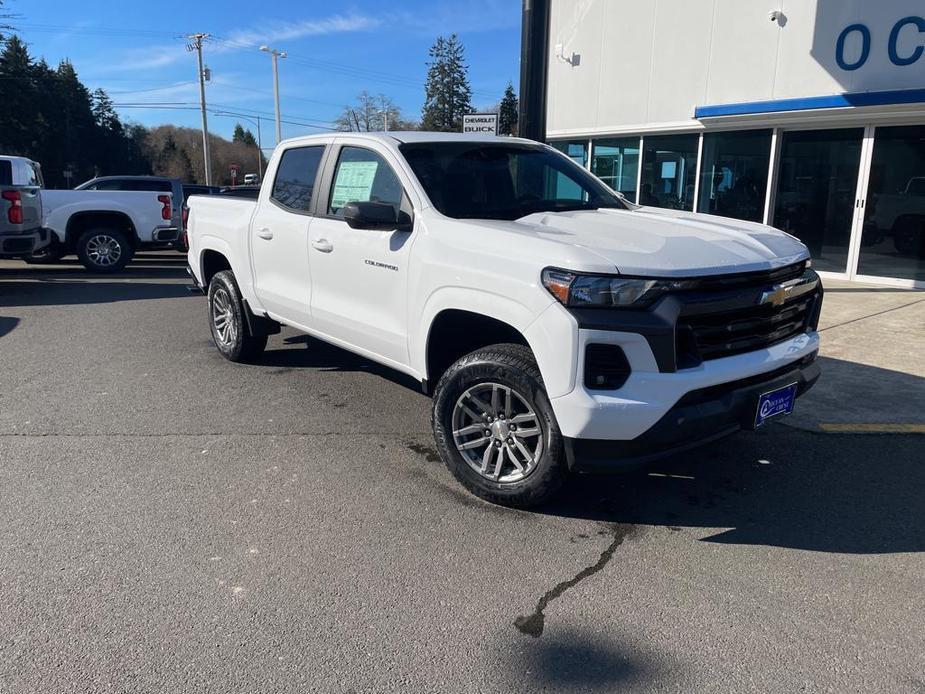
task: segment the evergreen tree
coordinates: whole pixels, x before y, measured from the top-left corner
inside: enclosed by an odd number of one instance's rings
[[[0,150],[5,154],[25,154],[31,151],[36,139],[32,123],[33,116],[36,112],[39,101],[39,90],[35,82],[35,72],[25,44],[17,36],[13,36],[6,41],[0,56],[0,83],[3,87],[3,98],[0,98]]]
[[[243,134],[242,142],[246,145],[250,146],[255,147],[257,146],[257,142],[252,132],[248,129],[246,129]]]
[[[500,135],[517,135],[518,130],[519,108],[519,101],[517,96],[510,81],[509,81],[506,88],[498,110],[498,131]]]
[[[122,125],[114,109],[113,103],[104,90],[98,87],[92,94],[92,111],[96,124],[108,132],[122,134]]]
[[[232,141],[236,143],[245,141],[245,131],[240,123],[236,123],[234,128]]]
[[[471,111],[471,89],[468,78],[468,66],[465,61],[463,46],[454,32],[449,38],[439,37],[429,51],[428,73],[425,88],[425,100],[422,112],[422,129],[433,131],[461,131],[463,116]]]

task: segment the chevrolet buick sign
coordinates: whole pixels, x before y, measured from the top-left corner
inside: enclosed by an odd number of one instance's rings
[[[497,135],[498,123],[498,114],[494,113],[484,113],[482,114],[468,114],[463,116],[463,133],[493,135]]]

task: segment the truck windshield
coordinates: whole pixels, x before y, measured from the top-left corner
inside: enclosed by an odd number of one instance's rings
[[[435,207],[446,216],[459,219],[472,218],[513,220],[538,212],[559,212],[605,208],[627,209],[629,205],[586,171],[563,156],[541,145],[514,143],[431,142],[402,144],[400,149]]]

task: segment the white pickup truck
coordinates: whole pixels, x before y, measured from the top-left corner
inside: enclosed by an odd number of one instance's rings
[[[177,240],[181,232],[174,217],[172,194],[164,192],[139,192],[100,190],[43,190],[44,227],[52,232],[52,243],[25,259],[31,263],[46,263],[55,262],[65,255],[75,253],[85,267],[93,272],[110,274],[122,270],[138,249],[150,244],[170,244]]]
[[[257,201],[203,196],[190,200],[189,271],[196,285],[208,293],[210,328],[218,351],[232,361],[256,360],[282,323],[413,376],[433,398],[432,425],[439,453],[457,479],[473,493],[496,503],[527,507],[548,500],[573,470],[624,468],[743,429],[752,429],[793,409],[794,401],[819,377],[817,324],[823,291],[804,246],[792,236],[760,224],[633,205],[563,155],[544,145],[520,139],[411,132],[315,136],[284,141],[275,150]]]

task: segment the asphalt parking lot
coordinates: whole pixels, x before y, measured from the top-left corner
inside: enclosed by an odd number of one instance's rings
[[[817,428],[776,424],[667,461],[630,476],[576,479],[558,503],[534,513],[489,506],[461,491],[436,457],[429,429],[429,400],[403,379],[367,361],[286,330],[273,338],[261,365],[226,363],[209,343],[205,298],[188,294],[181,256],[161,252],[140,257],[124,275],[94,279],[75,263],[43,269],[0,260],[0,692],[381,692],[679,691],[684,692],[925,692],[925,437],[916,433],[827,433]],[[899,393],[925,393],[925,379],[905,375]],[[822,381],[818,402],[839,400]]]

